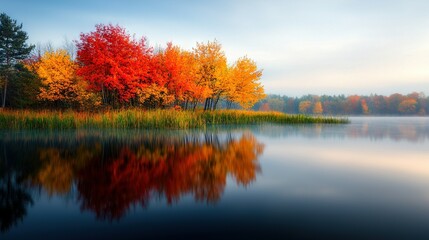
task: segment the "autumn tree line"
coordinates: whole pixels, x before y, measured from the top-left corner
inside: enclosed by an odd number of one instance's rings
[[[230,65],[220,43],[215,40],[197,44],[192,50],[186,50],[169,42],[165,48],[154,48],[149,46],[145,38],[135,39],[122,26],[97,24],[92,32],[80,34],[80,39],[73,42],[72,46],[57,49],[50,47],[42,49],[26,43],[28,37],[21,25],[2,12],[0,16],[0,70],[1,108],[42,108],[90,110],[100,108],[118,108],[131,107],[190,109],[202,108],[206,110],[218,109],[220,101],[226,102],[228,106],[234,104],[247,109],[265,97],[264,89],[260,82],[262,70],[258,69],[256,62],[246,56],[240,58]]]
[[[345,95],[330,96],[326,95],[321,96],[315,95],[308,95],[300,97],[292,97],[276,95],[269,95],[264,99],[257,103],[253,108],[254,110],[269,111],[278,111],[288,113],[317,114],[334,115],[429,115],[429,98],[423,93],[414,92],[406,95],[397,93],[387,96],[372,94],[368,96],[351,95],[346,97]]]

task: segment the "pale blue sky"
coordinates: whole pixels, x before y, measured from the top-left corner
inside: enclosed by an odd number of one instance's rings
[[[108,23],[119,24],[138,37],[146,36],[152,46],[163,45],[170,40],[186,49],[191,49],[198,42],[217,39],[222,45],[230,62],[234,61],[241,56],[246,55],[255,60],[264,71],[262,80],[267,92],[295,96],[306,94],[390,94],[396,92],[405,94],[414,91],[422,91],[429,94],[429,1],[423,0],[301,0],[292,1],[270,0],[231,0],[211,1],[205,0],[159,1],[103,1],[77,0],[73,1],[23,0],[0,0],[0,10],[22,23],[31,43],[44,43],[51,42],[57,46],[61,46],[65,38],[78,39],[80,33],[92,31],[97,23]]]

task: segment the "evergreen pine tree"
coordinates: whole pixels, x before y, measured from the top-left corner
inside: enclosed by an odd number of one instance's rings
[[[8,82],[12,77],[15,71],[15,66],[19,60],[25,59],[30,53],[34,47],[33,45],[27,45],[26,42],[28,38],[27,33],[22,30],[22,24],[17,24],[16,20],[12,20],[9,16],[2,12],[0,15],[0,78],[3,82],[3,86],[2,107],[5,107]]]

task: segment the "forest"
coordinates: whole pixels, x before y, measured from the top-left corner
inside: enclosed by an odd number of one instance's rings
[[[215,110],[220,100],[236,104],[245,109],[252,107],[255,103],[265,97],[264,89],[260,82],[262,70],[258,69],[255,61],[245,56],[231,63],[228,62],[221,45],[217,40],[199,43],[191,50],[186,50],[170,42],[164,47],[155,48],[148,45],[146,38],[136,39],[121,26],[109,24],[108,25],[98,24],[92,32],[80,34],[80,39],[67,44],[62,48],[54,48],[49,44],[43,47],[27,44],[28,37],[20,25],[3,12],[0,16],[0,83],[2,108],[17,109],[69,109],[84,110],[133,108],[138,107],[149,109],[169,108],[194,110],[198,107],[207,110]]]
[[[255,104],[253,109],[263,111],[277,111],[287,113],[295,114],[299,113],[303,114],[346,115],[418,115],[423,116],[429,114],[429,98],[423,93],[414,92],[406,95],[397,93],[387,96],[372,94],[368,96],[353,95],[349,96],[342,95],[332,96],[324,95],[320,96],[316,95],[308,95],[300,97],[292,97],[276,95],[269,95],[264,99]]]

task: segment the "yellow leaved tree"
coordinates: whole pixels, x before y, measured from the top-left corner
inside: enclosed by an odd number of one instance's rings
[[[223,51],[220,44],[216,41],[213,42],[198,43],[194,51],[198,66],[197,75],[197,79],[196,83],[197,87],[201,87],[210,89],[210,91],[206,91],[207,96],[203,96],[206,98],[204,110],[214,110],[220,98],[227,92],[228,88],[228,73],[227,60]]]
[[[58,50],[45,52],[41,57],[39,61],[34,64],[34,70],[41,79],[42,86],[38,98],[43,101],[51,102],[57,107],[66,107],[91,105],[92,106],[97,105],[99,101],[95,95],[87,90],[87,83],[79,78],[75,75],[77,66],[75,62],[74,63],[66,50],[60,49]]]
[[[259,81],[262,75],[262,70],[258,70],[256,63],[251,59],[247,57],[243,57],[238,59],[234,65],[230,68],[229,75],[227,101],[232,102],[238,103],[242,107],[246,109],[250,108],[257,102],[265,97],[264,89]]]

